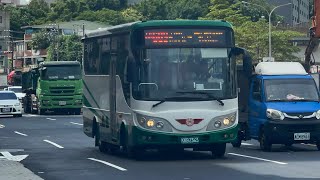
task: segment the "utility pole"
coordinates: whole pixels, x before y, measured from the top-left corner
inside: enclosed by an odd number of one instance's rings
[[[10,48],[11,46],[10,50],[11,48],[11,71],[15,70],[14,69],[14,42],[12,37],[10,37],[11,41],[10,40],[11,45]]]

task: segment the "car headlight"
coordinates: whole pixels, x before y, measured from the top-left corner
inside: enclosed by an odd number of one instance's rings
[[[237,115],[236,111],[235,113],[233,113],[221,116],[216,117],[212,119],[209,123],[207,127],[207,131],[210,131],[225,128],[230,127],[236,123]]]
[[[320,119],[320,111],[319,109],[316,113],[316,118],[319,119]]]
[[[276,120],[283,120],[285,118],[283,113],[280,111],[272,109],[267,109],[266,112],[266,116],[271,119]]]
[[[20,103],[17,103],[13,106],[20,106]]]
[[[171,132],[173,131],[172,127],[170,123],[164,119],[153,117],[145,116],[137,114],[137,121],[140,126],[146,129],[150,130],[166,132]]]

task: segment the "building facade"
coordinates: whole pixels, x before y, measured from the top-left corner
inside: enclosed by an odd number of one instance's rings
[[[293,4],[277,8],[275,11],[277,14],[284,17],[284,23],[286,23],[286,25],[293,26],[309,26],[310,14],[310,0],[268,0],[269,4],[276,6],[289,3]]]

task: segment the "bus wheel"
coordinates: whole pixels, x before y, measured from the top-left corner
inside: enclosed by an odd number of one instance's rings
[[[268,152],[270,152],[272,148],[272,143],[270,142],[263,129],[261,129],[260,142],[260,146],[261,150]]]
[[[96,146],[100,147],[99,148],[99,151],[104,153],[108,152],[108,144],[100,140],[100,128],[98,124],[96,124],[96,128],[95,141]]]
[[[240,138],[240,133],[239,133],[236,139],[232,142],[231,141],[232,146],[236,148],[240,148],[242,141],[241,136]]]
[[[212,152],[211,150],[213,157],[219,158],[223,157],[226,151],[226,143],[217,143],[219,144],[214,144],[213,147]]]

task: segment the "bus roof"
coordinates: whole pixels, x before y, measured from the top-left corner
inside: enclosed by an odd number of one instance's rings
[[[44,61],[46,62],[42,62],[41,61],[40,66],[52,66],[67,65],[79,65],[81,64],[77,61]]]
[[[209,27],[207,26],[218,27],[225,27],[232,28],[232,26],[229,22],[222,20],[153,20],[149,21],[140,21],[113,26],[99,29],[91,32],[85,35],[85,38],[89,38],[107,35],[111,34],[115,32],[117,33],[126,32],[137,29],[149,27],[160,27],[181,26],[204,26]]]

